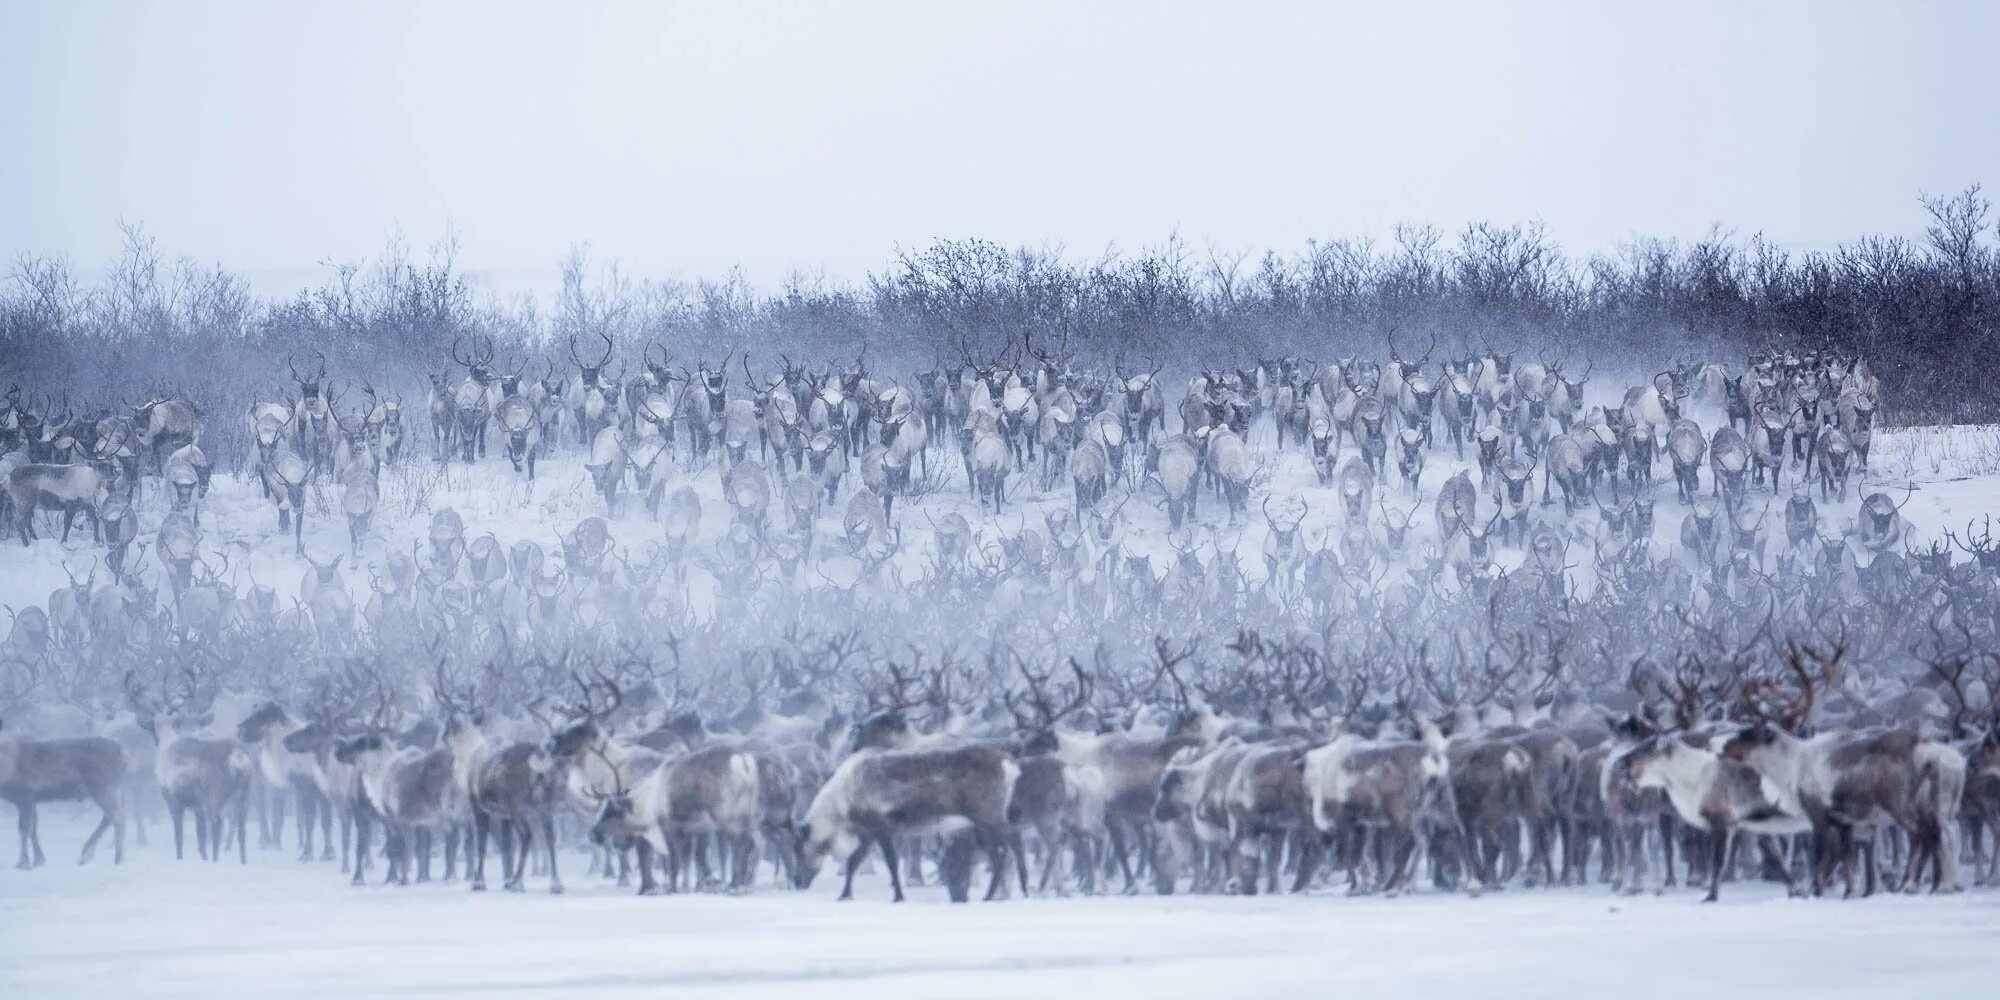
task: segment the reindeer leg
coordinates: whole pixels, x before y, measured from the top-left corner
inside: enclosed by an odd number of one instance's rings
[[[1663,862],[1663,877],[1661,883],[1662,888],[1672,888],[1676,886],[1676,867],[1674,861],[1674,844],[1679,835],[1676,825],[1677,821],[1675,817],[1663,814],[1656,818],[1661,835]]]
[[[1388,844],[1390,870],[1384,888],[1384,894],[1393,897],[1399,895],[1409,888],[1411,865],[1418,841],[1414,831],[1399,831],[1392,833],[1384,830]]]
[[[382,881],[383,885],[397,884],[406,886],[409,880],[410,844],[411,831],[407,826],[391,825],[387,818],[382,818],[384,837],[383,854],[386,870]]]
[[[445,829],[443,844],[444,864],[443,882],[454,882],[458,876],[458,862],[461,852],[463,827],[459,824],[450,824]]]
[[[534,843],[534,829],[525,822],[508,818],[500,828],[500,853],[505,854],[504,865],[508,870],[508,883],[505,887],[512,892],[525,892],[528,887],[528,855]]]
[[[222,848],[221,839],[220,818],[215,808],[204,802],[194,808],[196,821],[197,845],[199,860],[214,862],[219,860]]]
[[[988,889],[982,900],[989,902],[1003,897],[1008,871],[1006,863],[1011,834],[1004,826],[983,828],[978,832],[977,837],[987,856],[991,875]],[[1021,875],[1025,893],[1025,868],[1021,868]]]
[[[184,844],[183,829],[184,807],[177,800],[163,793],[163,798],[168,809],[173,828],[176,860],[184,860]]]
[[[1990,885],[2000,880],[2000,802],[1996,802],[1989,796],[1982,801],[1981,812],[1988,835],[1987,839],[1991,847],[1983,866],[1979,866],[1980,856],[1975,849],[1974,863],[1983,869],[1979,880],[1980,884]]]
[[[1295,862],[1296,871],[1289,891],[1293,894],[1302,893],[1309,888],[1323,851],[1324,839],[1316,829],[1309,825],[1300,830]]]
[[[1843,823],[1840,827],[1841,833],[1840,852],[1844,883],[1845,883],[1843,898],[1852,898],[1854,894],[1854,864],[1857,845],[1854,828]]]
[[[708,850],[711,837],[705,833],[692,834],[692,852],[696,869],[696,878],[694,890],[704,892],[713,891],[716,887],[716,881],[709,864]]]
[[[340,873],[345,874],[349,872],[350,863],[351,841],[354,824],[354,814],[351,807],[342,810],[339,817],[340,825]]]
[[[19,859],[16,866],[20,870],[28,870],[33,867],[31,845],[33,840],[36,815],[34,802],[16,802],[17,818],[17,827],[20,845]]]
[[[878,843],[886,867],[891,878],[894,902],[903,902],[905,898],[898,859],[893,836],[879,835],[872,836]],[[850,881],[853,869],[851,865],[848,872]],[[844,895],[848,891],[844,889]]]
[[[554,826],[554,817],[552,812],[545,812],[541,818],[543,837],[546,843],[551,894],[561,894],[564,890],[558,870],[558,844],[555,837]]]
[[[1113,851],[1117,859],[1124,882],[1123,894],[1128,895],[1137,895],[1138,887],[1131,866],[1127,846],[1124,835],[1124,825],[1122,821],[1116,821],[1108,825]]]
[[[1724,828],[1711,834],[1711,842],[1709,886],[1703,902],[1716,902],[1719,897],[1719,888],[1736,833],[1735,828]]]
[[[142,848],[148,844],[145,829],[145,812],[141,805],[141,800],[136,789],[129,782],[122,787],[120,794],[127,800],[122,803],[124,813],[129,819],[134,829],[135,843]]]
[[[653,850],[649,841],[641,836],[635,843],[640,879],[638,895],[643,896],[656,895],[660,890],[654,875]],[[623,854],[621,849],[621,859]]]
[[[1046,823],[1039,823],[1036,828],[1038,840],[1042,845],[1043,852],[1040,876],[1033,891],[1037,895],[1042,895],[1047,893],[1061,854],[1059,843],[1055,838],[1059,835],[1051,828],[1054,824]],[[1058,883],[1056,891],[1058,895],[1066,895],[1066,885]],[[1024,883],[1021,890],[1024,898],[1030,895],[1029,887]],[[1023,848],[1017,847],[1017,854]]]
[[[365,873],[370,866],[371,856],[371,818],[372,810],[363,802],[357,800],[352,811],[354,831],[354,850],[351,885],[356,886],[364,885]]]
[[[1015,863],[1021,895],[1025,900],[1029,895],[1027,860],[1026,853],[1021,834],[1018,829],[1012,829],[1007,836],[1007,848]],[[1053,855],[1060,852],[1052,849],[1049,854]]]
[[[921,837],[907,837],[903,845],[902,851],[905,857],[904,877],[909,886],[918,887],[926,885],[923,873],[923,865],[924,843]]]
[[[331,798],[324,795],[315,788],[314,792],[319,820],[321,849],[319,860],[324,861],[335,860],[334,843],[335,805]]]
[[[1926,825],[1920,822],[1909,836],[1908,849],[1905,854],[1903,868],[1899,881],[1899,888],[1904,895],[1916,895],[1923,877],[1922,872],[1927,869],[1935,870],[1934,855],[1934,841]],[[1933,892],[1937,888],[1934,879]]]
[[[81,850],[78,862],[79,866],[88,864],[94,855],[97,843],[108,829],[113,825],[116,812],[115,801],[98,801],[98,805],[103,811],[102,819],[86,840]]]
[[[855,849],[844,862],[844,879],[842,891],[838,898],[839,901],[850,901],[853,896],[852,882],[856,871],[866,856],[871,845],[870,838],[864,835]]]
[[[260,850],[281,847],[285,800],[284,789],[267,785],[259,778],[254,780],[254,803],[259,820],[260,832],[259,842]]]
[[[1871,897],[1876,893],[1878,882],[1878,853],[1877,848],[1879,835],[1877,831],[1872,830],[1863,842],[1865,877],[1864,899]]]
[[[499,819],[499,836],[503,870],[503,891],[521,892],[525,875],[526,845],[522,845],[517,862],[516,841],[516,820],[509,817]],[[522,830],[523,839],[526,840],[526,831]]]
[[[487,887],[484,872],[491,825],[490,815],[476,807],[473,811],[473,844],[467,862],[472,891],[478,892],[485,891]]]
[[[1265,893],[1275,895],[1278,891],[1278,882],[1282,869],[1285,853],[1286,839],[1286,831],[1280,829],[1269,831],[1265,836]]]

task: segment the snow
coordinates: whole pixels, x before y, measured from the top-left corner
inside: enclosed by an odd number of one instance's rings
[[[688,895],[641,898],[582,873],[583,855],[566,853],[569,894],[525,893],[471,893],[461,884],[349,888],[332,863],[296,863],[290,850],[253,851],[249,865],[174,862],[158,827],[151,848],[132,848],[124,866],[67,864],[86,827],[57,808],[42,823],[51,865],[0,877],[0,996],[254,997],[315,995],[798,997],[1208,997],[1615,996],[1623,1000],[1688,997],[1711,989],[1764,997],[1973,997],[1994,979],[2000,896],[1985,890],[1953,896],[1787,901],[1774,886],[1728,884],[1718,905],[1685,888],[1656,896],[1614,897],[1605,888],[1507,891],[1475,899],[1431,892],[1395,899],[1346,897],[1338,889],[1282,897],[1079,897],[949,905],[939,889],[913,889],[909,903],[890,904],[886,884],[864,876],[854,902],[840,903],[828,872],[805,894],[763,884],[750,896]]]

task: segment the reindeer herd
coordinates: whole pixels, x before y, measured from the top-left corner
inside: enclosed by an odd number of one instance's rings
[[[651,893],[808,886],[832,858],[849,896],[858,867],[875,855],[894,895],[932,878],[962,901],[983,866],[988,899],[1020,892],[1482,891],[1605,883],[1620,891],[1769,879],[1800,892],[1953,891],[2000,876],[2000,552],[1983,526],[1921,539],[1892,493],[1864,489],[1879,390],[1864,361],[1822,352],[1755,353],[1741,366],[1683,362],[1598,403],[1586,392],[1593,370],[1486,348],[1434,363],[1436,340],[1417,358],[1286,360],[1198,372],[1179,390],[1155,370],[1093,369],[1025,338],[1009,352],[893,378],[855,362],[755,372],[748,356],[684,369],[653,343],[630,371],[610,336],[568,339],[566,368],[463,336],[427,380],[428,433],[406,441],[401,397],[356,374],[363,404],[344,405],[323,357],[287,368],[295,387],[219,421],[170,392],[131,409],[78,411],[49,393],[12,389],[0,419],[1,519],[29,550],[87,517],[100,553],[37,606],[16,610],[0,656],[0,795],[18,809],[21,868],[43,863],[38,806],[87,799],[102,815],[82,854],[165,813],[181,858],[191,817],[197,858],[278,849],[289,829],[300,863],[334,862],[355,884],[463,878],[482,890],[495,852],[501,889],[561,888],[565,853],[588,849],[590,873]],[[441,503],[419,515],[389,471],[445,463],[532,498],[542,479],[586,485],[588,511],[546,549],[513,519],[479,527]],[[206,440],[242,456],[216,484],[269,504],[288,552],[217,538]],[[1656,531],[1660,465],[1673,477],[1678,533]],[[348,530],[332,545],[304,521],[338,510]],[[281,598],[269,574],[287,563],[299,570],[298,594]]]

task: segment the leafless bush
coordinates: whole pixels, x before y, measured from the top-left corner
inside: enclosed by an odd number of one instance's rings
[[[2000,394],[1982,365],[1961,363],[2000,349],[2000,254],[1993,245],[1988,203],[1976,186],[1952,197],[1921,199],[1931,221],[1923,242],[1871,235],[1828,251],[1793,253],[1757,235],[1744,239],[1720,228],[1693,242],[1641,238],[1605,254],[1570,256],[1538,225],[1400,226],[1388,242],[1354,239],[1312,242],[1296,253],[1198,254],[1175,238],[1157,248],[1078,261],[1055,251],[960,239],[902,252],[858,289],[803,274],[762,292],[734,273],[718,281],[647,281],[593,262],[583,246],[569,251],[552,309],[480,300],[460,270],[450,235],[420,258],[394,239],[375,260],[334,266],[322,285],[285,300],[258,300],[239,277],[186,260],[167,262],[143,230],[127,226],[124,250],[101,283],[85,284],[62,258],[22,256],[0,293],[0,351],[7,379],[96,401],[170,384],[208,408],[207,446],[231,464],[245,451],[239,415],[250,401],[280,392],[286,355],[322,350],[336,382],[350,388],[362,378],[413,403],[423,398],[423,371],[444,368],[453,337],[480,333],[517,360],[557,356],[568,333],[606,331],[634,358],[643,340],[657,339],[682,357],[719,357],[730,349],[826,358],[866,354],[881,367],[922,367],[962,351],[987,356],[1017,342],[1022,331],[1064,331],[1082,358],[1181,358],[1215,363],[1282,354],[1340,355],[1372,350],[1390,330],[1439,331],[1454,348],[1490,339],[1612,363],[1663,364],[1675,354],[1720,356],[1773,344],[1866,353],[1890,396],[1884,424],[2000,421]]]

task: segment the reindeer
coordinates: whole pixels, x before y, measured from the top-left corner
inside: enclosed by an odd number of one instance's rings
[[[1433,722],[1417,719],[1420,740],[1370,740],[1348,730],[1304,755],[1303,781],[1315,828],[1358,849],[1362,842],[1349,834],[1358,831],[1374,837],[1384,850],[1387,862],[1376,869],[1376,883],[1363,889],[1358,856],[1350,852],[1344,863],[1353,878],[1353,890],[1397,894],[1406,887],[1412,852],[1423,841],[1425,826],[1438,825],[1456,832],[1461,843],[1470,843],[1451,785],[1451,765],[1444,736]],[[1478,895],[1483,885],[1475,868],[1462,883],[1469,894]]]
[[[1784,417],[1777,408],[1762,408],[1757,415],[1757,428],[1752,437],[1751,455],[1753,464],[1753,484],[1763,485],[1767,471],[1773,493],[1777,491],[1785,457],[1788,426]]]
[[[1845,503],[1847,498],[1849,468],[1855,450],[1848,434],[1835,424],[1829,423],[1821,427],[1813,450],[1819,459],[1819,476],[1822,501],[1836,495],[1839,502]]]
[[[652,875],[654,852],[674,859],[670,869],[670,891],[678,886],[682,858],[691,843],[699,845],[710,835],[720,836],[728,847],[731,872],[728,889],[746,891],[754,879],[754,862],[762,850],[763,823],[762,772],[758,756],[735,746],[718,745],[698,748],[662,763],[642,776],[627,793],[621,769],[611,771],[619,783],[611,795],[594,792],[600,798],[591,829],[592,842],[607,847],[630,843],[638,848],[642,896],[658,891]],[[700,868],[701,887],[712,888],[704,850],[698,845],[693,849]]]
[[[1848,895],[1852,894],[1856,832],[1894,823],[1912,838],[1911,868],[1902,882],[1914,887],[1918,860],[1926,855],[1935,859],[1934,888],[1945,892],[1959,889],[1957,815],[1965,781],[1965,758],[1955,750],[1905,729],[1851,733],[1835,731],[1805,738],[1794,734],[1809,727],[1820,689],[1832,685],[1845,651],[1844,640],[1826,650],[1790,642],[1782,657],[1797,691],[1782,696],[1776,682],[1754,682],[1744,687],[1743,705],[1754,724],[1716,742],[1720,758],[1759,776],[1797,828],[1809,824],[1818,846],[1812,877],[1813,894],[1821,892],[1827,849],[1844,861]],[[1875,888],[1875,852],[1871,837],[1862,851],[1866,869],[1865,896]]]
[[[1204,441],[1210,478],[1228,508],[1228,523],[1234,525],[1246,506],[1253,472],[1247,447],[1239,434],[1225,427],[1210,430]]]
[[[1552,506],[1551,481],[1563,487],[1565,515],[1573,515],[1579,498],[1588,498],[1590,465],[1581,436],[1573,432],[1558,435],[1551,440],[1543,455],[1544,485],[1542,507]]]
[[[1675,477],[1679,500],[1684,504],[1692,504],[1699,488],[1699,469],[1707,453],[1707,444],[1698,425],[1691,420],[1682,419],[1675,422],[1667,436],[1667,451]]]
[[[445,838],[446,880],[452,878],[455,850],[468,809],[466,776],[473,757],[483,738],[476,728],[455,717],[445,741],[435,749],[397,748],[383,732],[369,733],[341,743],[334,752],[336,761],[356,768],[366,800],[383,823],[389,860],[387,879],[403,886],[410,885],[411,854],[414,847],[418,870],[417,882],[429,881],[432,837],[441,832]]]
[[[587,816],[596,815],[605,797],[600,786],[609,779],[621,790],[653,773],[664,760],[661,754],[644,746],[630,744],[612,737],[613,719],[625,710],[625,691],[614,679],[593,667],[593,680],[572,671],[571,677],[581,690],[584,700],[561,709],[572,721],[553,731],[542,746],[563,774],[563,784],[569,803]],[[646,890],[641,894],[650,894],[653,883],[646,853],[642,850],[642,877]],[[621,850],[619,869],[619,885],[628,882]],[[594,692],[604,690],[610,697],[600,706]],[[609,875],[612,868],[608,858],[603,859],[603,870]],[[593,869],[601,859],[593,858]]]
[[[824,505],[830,508],[836,503],[841,480],[846,473],[848,456],[838,437],[831,431],[822,431],[813,435],[806,448],[806,471],[824,494]]]
[[[195,814],[198,855],[204,860],[219,861],[226,846],[226,820],[233,820],[240,864],[247,864],[247,811],[249,786],[255,764],[236,739],[202,736],[212,717],[187,714],[195,687],[191,671],[183,695],[164,704],[162,713],[134,685],[131,675],[127,673],[127,692],[140,723],[158,744],[155,778],[165,798],[174,828],[176,860],[184,860],[183,817],[190,810]]]
[[[568,379],[561,399],[569,408],[569,414],[577,433],[577,444],[588,448],[603,429],[617,421],[616,402],[619,395],[617,379],[606,376],[605,372],[615,348],[612,338],[601,330],[592,333],[605,344],[603,352],[594,362],[585,362],[577,351],[577,335],[571,335],[566,342],[569,358],[579,370]]]
[[[23,546],[30,546],[35,539],[34,515],[38,505],[59,508],[63,513],[62,543],[66,544],[75,518],[80,512],[90,515],[94,540],[102,541],[101,511],[111,495],[110,475],[103,466],[95,464],[54,465],[29,463],[14,466],[7,474],[6,489]]]
[[[1004,505],[1006,494],[1006,480],[1014,468],[1012,450],[1005,437],[997,430],[976,430],[969,427],[961,430],[962,452],[966,458],[966,466],[982,510],[990,508],[996,516]]]
[[[313,824],[317,818],[323,835],[321,860],[332,859],[334,804],[326,792],[330,782],[324,765],[318,753],[293,747],[307,740],[293,740],[314,724],[308,720],[296,720],[278,702],[266,702],[237,725],[237,740],[254,753],[260,774],[271,787],[291,790],[297,809],[297,836],[301,863],[313,860]],[[324,727],[330,731],[333,724],[329,718]]]
[[[1028,689],[1017,697],[1011,690],[1004,697],[1019,729],[1039,752],[1024,754],[1017,759],[1021,769],[1008,808],[1008,819],[1018,828],[1032,829],[1037,835],[1045,858],[1036,891],[1046,892],[1065,844],[1071,847],[1087,893],[1097,892],[1095,839],[1104,826],[1106,795],[1104,775],[1092,765],[1064,759],[1059,752],[1059,742],[1037,736],[1052,732],[1061,720],[1086,707],[1091,697],[1092,683],[1079,663],[1070,660],[1077,681],[1067,702],[1059,709],[1047,691],[1049,675],[1022,664],[1020,669]],[[1024,849],[1017,839],[1014,848],[1017,853]]]
[[[1561,364],[1549,365],[1550,382],[1547,391],[1548,414],[1555,419],[1561,432],[1568,433],[1572,431],[1578,414],[1583,409],[1584,389],[1590,379],[1595,364],[1587,364],[1584,373],[1571,380],[1563,370]]]
[[[1189,517],[1197,516],[1201,460],[1199,450],[1195,443],[1182,434],[1163,439],[1147,451],[1147,471],[1163,492],[1171,529],[1179,529]]]
[[[544,425],[528,399],[517,393],[503,397],[494,417],[505,437],[505,451],[512,468],[531,485],[535,478],[535,465],[541,455]]]
[[[1176,860],[1190,854],[1196,855],[1191,886],[1193,892],[1212,892],[1225,887],[1238,872],[1229,823],[1229,786],[1234,774],[1253,747],[1231,736],[1201,752],[1184,755],[1163,770],[1151,818],[1163,827],[1173,843]],[[1162,872],[1163,881],[1173,873]]]
[[[1753,768],[1724,757],[1707,748],[1691,745],[1675,733],[1650,734],[1614,762],[1638,789],[1662,789],[1681,820],[1694,829],[1710,834],[1710,854],[1706,861],[1710,880],[1704,903],[1717,901],[1721,879],[1739,832],[1783,836],[1802,832],[1806,827],[1805,818],[1786,809],[1783,801]]]
[[[1873,421],[1877,404],[1873,396],[1864,392],[1843,390],[1837,401],[1838,428],[1847,438],[1859,462],[1860,471],[1866,474],[1868,467],[1868,456],[1872,437]]]
[[[1171,726],[1163,733],[1114,732],[1090,735],[1069,733],[1051,725],[1028,735],[1019,748],[1025,757],[1048,753],[1083,774],[1102,777],[1105,828],[1128,895],[1138,891],[1129,844],[1136,839],[1143,859],[1154,855],[1147,847],[1163,775],[1176,754],[1213,745],[1219,738],[1220,723],[1212,714],[1194,708],[1179,672],[1193,654],[1193,647],[1177,648],[1161,637],[1153,643],[1157,666],[1153,682],[1170,679],[1176,691],[1177,710]],[[1162,877],[1156,887],[1163,893],[1172,892],[1172,883],[1166,872],[1155,872]],[[1087,683],[1079,670],[1078,684]]]
[[[402,400],[400,396],[388,399],[379,398],[371,383],[363,382],[363,392],[369,402],[362,419],[367,440],[378,464],[394,465],[399,461],[404,442],[404,431],[402,423]]]
[[[288,370],[299,391],[298,403],[291,408],[292,422],[287,435],[291,442],[302,451],[309,468],[315,472],[327,466],[334,433],[331,401],[326,383],[326,359],[319,351],[313,351],[320,364],[312,376],[301,376],[289,356],[287,360]],[[253,408],[253,420],[263,415]]]
[[[560,894],[564,889],[557,868],[558,845],[555,840],[554,805],[560,790],[560,779],[555,763],[542,746],[529,742],[517,741],[480,749],[472,758],[466,777],[475,835],[472,857],[472,890],[486,890],[485,866],[489,836],[498,823],[504,890],[523,892],[529,852],[535,835],[539,831],[546,847],[551,893]],[[520,841],[518,855],[514,849],[517,835]]]
[[[266,496],[274,500],[279,517],[278,529],[280,533],[290,530],[294,535],[294,552],[303,555],[302,533],[305,516],[305,488],[314,468],[286,445],[280,444],[271,459],[262,469],[262,478]]]
[[[25,870],[45,862],[39,840],[37,807],[40,803],[88,799],[102,811],[102,819],[83,844],[78,864],[89,864],[106,829],[113,829],[114,862],[123,864],[126,815],[121,793],[127,770],[127,756],[118,743],[99,737],[45,740],[21,739],[0,725],[0,799],[11,803],[17,811],[21,853],[16,867]]]
[[[1453,445],[1455,459],[1464,460],[1464,443],[1473,435],[1477,426],[1476,395],[1472,381],[1463,372],[1447,371],[1439,389],[1438,411],[1443,420],[1448,438]]]
[[[162,474],[173,493],[169,494],[173,511],[191,511],[195,524],[199,524],[201,505],[199,501],[206,498],[209,488],[212,467],[206,456],[196,444],[191,441],[167,456]]]
[[[620,509],[620,497],[626,476],[628,460],[622,429],[614,424],[608,424],[597,430],[585,468],[609,515],[616,515]]]
[[[1712,476],[1713,494],[1733,507],[1745,496],[1747,485],[1746,480],[1751,461],[1750,449],[1742,436],[1731,427],[1725,426],[1717,429],[1711,437],[1709,445],[1709,458]]]
[[[154,468],[164,472],[166,458],[175,451],[193,443],[199,431],[199,415],[194,405],[183,398],[157,397],[133,409],[132,425],[137,429],[137,443],[150,449]]]
[[[453,451],[457,449],[460,424],[456,408],[456,395],[450,383],[448,371],[425,372],[430,385],[427,404],[427,410],[431,421],[432,443],[440,463],[447,462]],[[253,421],[257,417],[253,409]]]
[[[895,844],[897,838],[927,832],[953,821],[971,824],[969,834],[988,857],[992,875],[985,899],[996,899],[1007,871],[1004,863],[1012,839],[1007,810],[1021,768],[1002,751],[977,745],[903,750],[864,750],[850,755],[833,773],[812,801],[798,835],[800,847],[795,880],[798,889],[808,889],[829,853],[845,856],[842,901],[851,899],[854,872],[871,846],[879,847],[890,874],[894,901],[902,902],[904,895]],[[1025,864],[1016,856],[1021,882],[1026,887]]]
[[[350,532],[350,551],[358,554],[362,539],[368,534],[373,516],[379,504],[380,491],[378,471],[364,464],[357,464],[349,469],[343,479],[342,512],[347,516]]]
[[[1150,445],[1153,433],[1165,434],[1165,409],[1163,396],[1158,380],[1159,366],[1149,373],[1130,375],[1121,366],[1113,365],[1122,393],[1123,406],[1120,411],[1126,437],[1136,442],[1143,449]],[[1192,428],[1183,428],[1191,432]]]
[[[496,348],[491,339],[475,336],[471,351],[461,351],[462,338],[455,337],[450,350],[452,361],[468,370],[466,378],[454,387],[451,394],[452,412],[457,422],[456,438],[462,463],[469,464],[486,454],[486,427],[496,402],[492,397],[500,377],[493,365]]]

